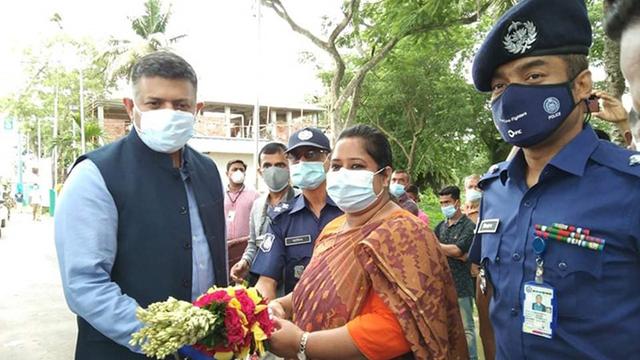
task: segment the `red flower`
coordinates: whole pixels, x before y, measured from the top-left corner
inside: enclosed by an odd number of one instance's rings
[[[224,322],[227,335],[227,343],[229,347],[242,346],[244,343],[244,339],[245,335],[240,318],[236,310],[231,307],[227,307],[225,314]]]
[[[225,290],[218,290],[211,293],[205,294],[192,303],[197,307],[202,308],[207,306],[214,302],[224,302],[226,303],[232,299]]]
[[[240,302],[241,306],[241,310],[245,315],[249,324],[249,328],[255,321],[255,317],[254,313],[255,309],[255,305],[244,289],[238,289],[235,293],[236,299]]]
[[[261,328],[269,338],[271,335],[274,329],[273,321],[270,319],[267,308],[266,310],[261,311],[257,314],[256,315],[256,319],[258,322]]]

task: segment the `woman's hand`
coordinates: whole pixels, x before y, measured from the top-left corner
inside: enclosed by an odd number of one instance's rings
[[[271,336],[269,340],[270,344],[269,351],[278,356],[285,358],[297,358],[297,354],[299,349],[301,339],[304,332],[290,321],[278,318],[274,318],[274,323],[276,330]]]
[[[273,300],[268,303],[268,308],[271,315],[281,319],[287,319],[286,312],[283,306],[279,301]]]

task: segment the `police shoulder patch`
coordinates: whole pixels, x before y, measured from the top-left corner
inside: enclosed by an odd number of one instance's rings
[[[264,234],[264,238],[259,246],[262,252],[267,253],[272,249],[273,243],[275,239],[274,235],[270,233]]]

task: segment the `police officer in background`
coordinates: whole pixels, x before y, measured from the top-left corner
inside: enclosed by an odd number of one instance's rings
[[[493,165],[479,184],[484,191],[479,224],[470,257],[474,262],[482,263],[495,292],[491,300],[490,315],[494,327],[498,359],[620,359],[636,357],[640,352],[640,286],[640,253],[640,158],[634,153],[598,139],[588,121],[587,100],[593,89],[587,58],[592,39],[587,10],[583,0],[523,0],[505,13],[490,32],[475,58],[473,66],[473,81],[478,90],[491,92],[491,104],[494,122],[504,140],[520,149],[510,161]],[[532,307],[539,295],[546,306],[545,312],[533,312]]]
[[[265,235],[250,271],[259,276],[256,287],[263,295],[271,299],[276,298],[276,289],[279,282],[284,281],[284,293],[290,293],[302,274],[311,257],[315,240],[325,225],[343,213],[327,195],[325,178],[330,150],[330,140],[317,128],[303,128],[290,136],[286,154],[289,163],[292,185],[302,190],[302,193],[293,198],[290,202],[274,208],[269,214],[272,220],[269,229]]]

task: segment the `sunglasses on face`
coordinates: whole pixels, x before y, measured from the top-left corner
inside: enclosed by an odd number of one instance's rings
[[[291,152],[286,155],[288,161],[293,162],[297,162],[301,160],[306,161],[318,161],[322,159],[322,155],[328,153],[326,150],[314,149],[304,151],[296,152]]]

